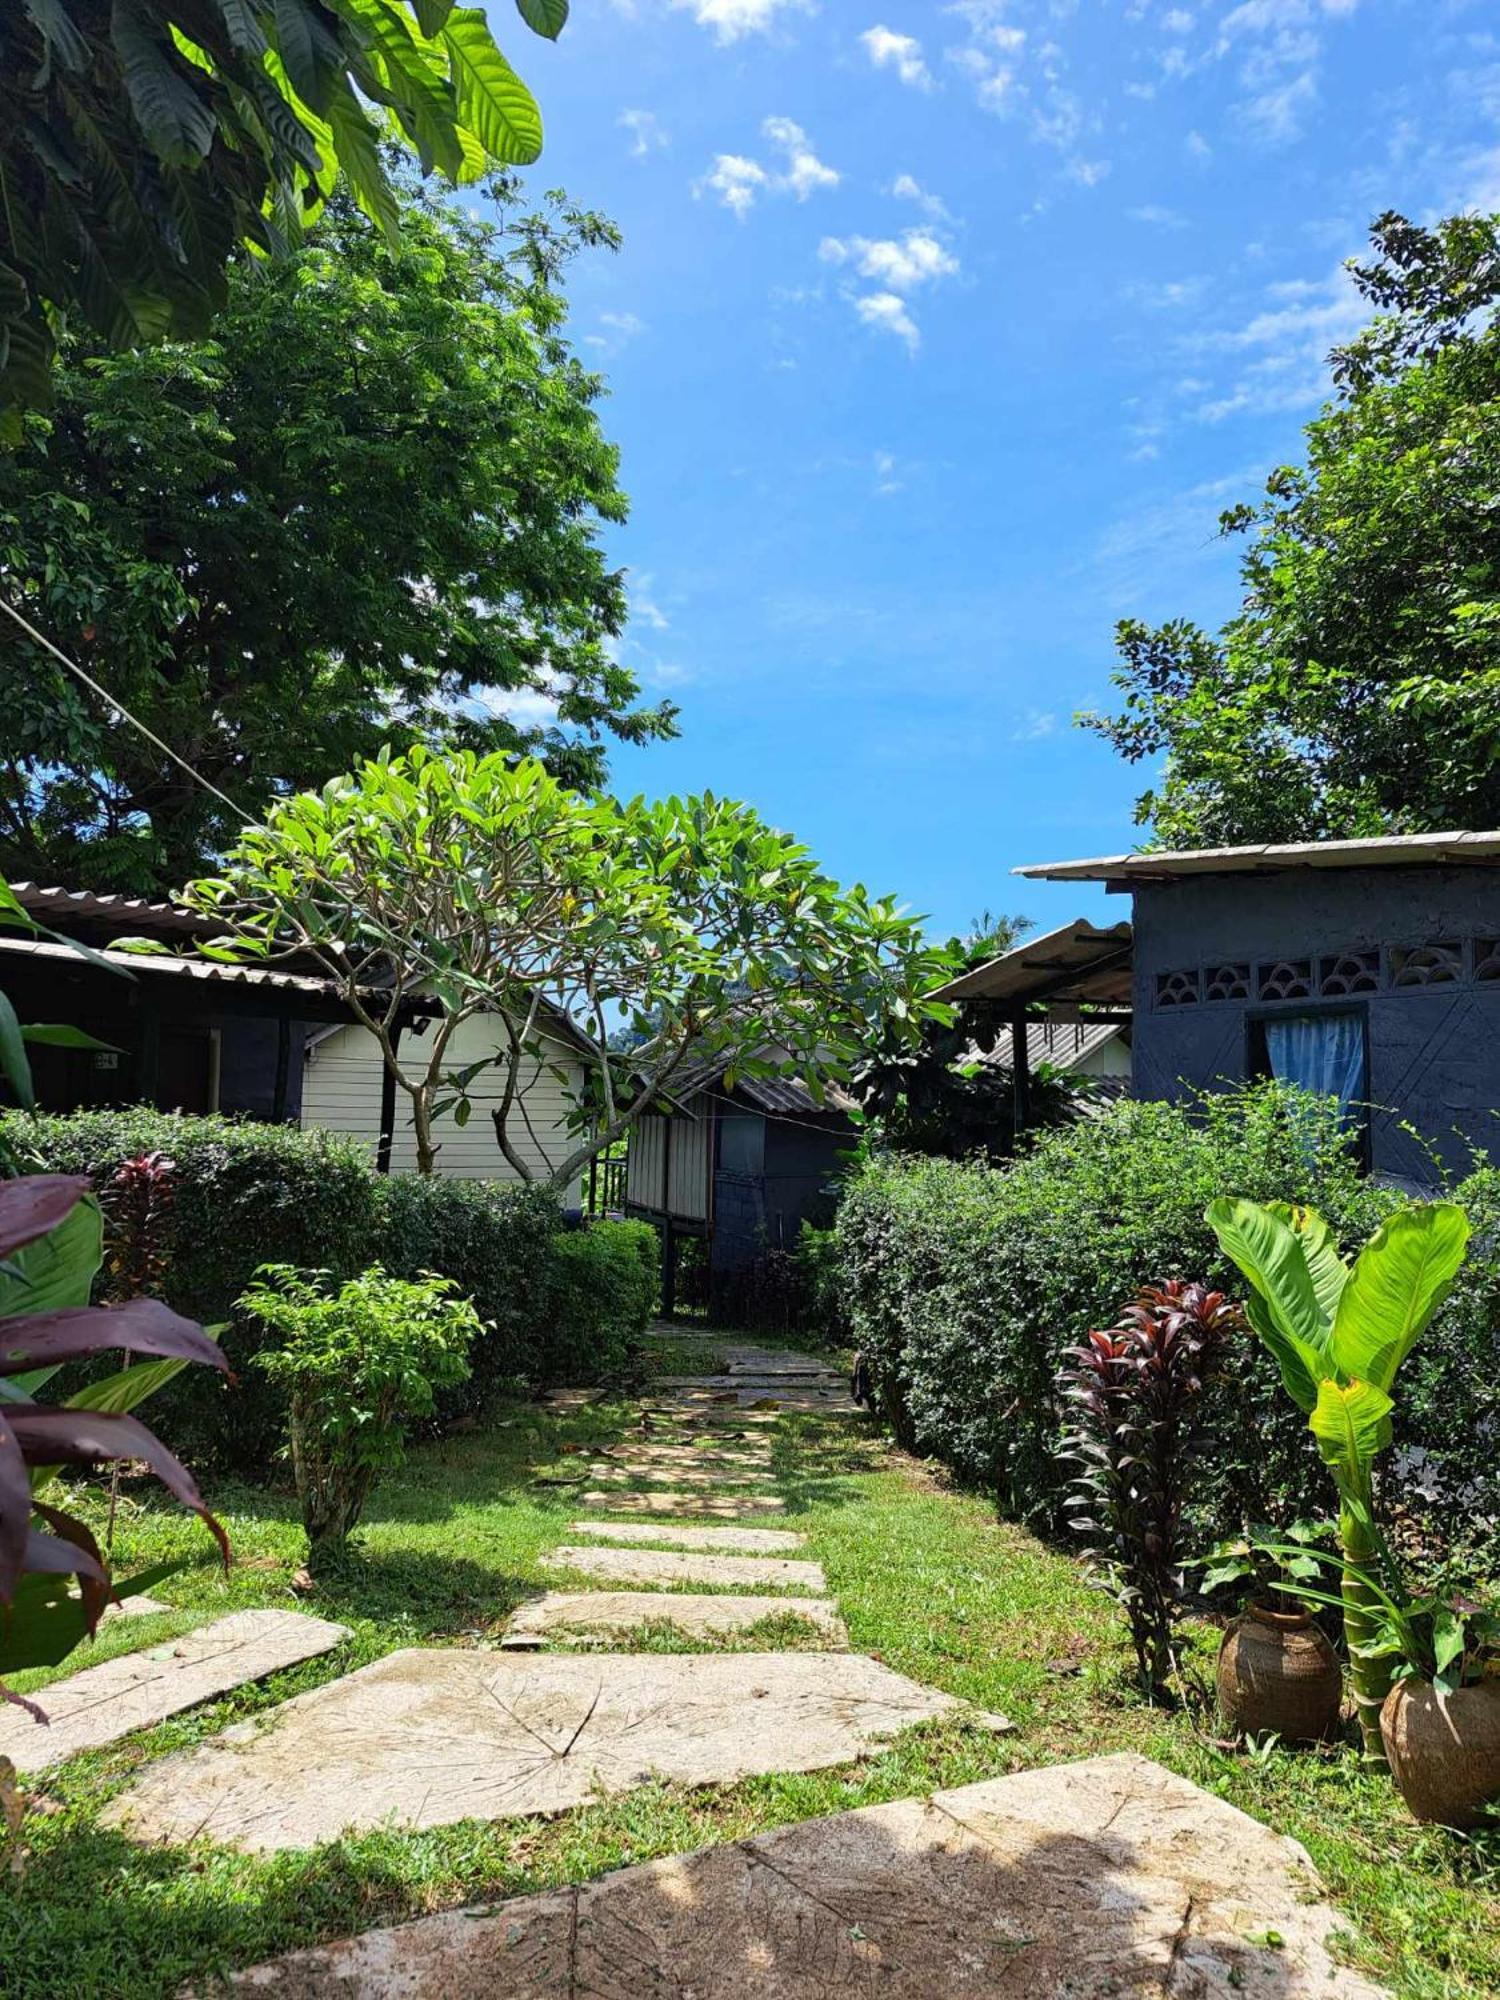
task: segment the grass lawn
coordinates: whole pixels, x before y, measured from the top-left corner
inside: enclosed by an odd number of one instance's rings
[[[776,1436],[791,1525],[825,1566],[856,1646],[916,1679],[1007,1713],[1020,1727],[1005,1739],[960,1722],[922,1726],[867,1764],[823,1774],[761,1778],[718,1790],[655,1786],[548,1821],[467,1824],[412,1836],[371,1835],[262,1860],[215,1847],[147,1851],[97,1826],[98,1811],[142,1763],[402,1644],[487,1644],[517,1601],[545,1582],[537,1563],[578,1510],[566,1488],[533,1479],[629,1425],[623,1403],[555,1418],[528,1408],[503,1410],[491,1429],[414,1450],[405,1470],[379,1490],[352,1560],[303,1604],[352,1628],[347,1648],[106,1752],[77,1759],[36,1787],[26,1874],[0,1883],[0,1990],[8,2000],[157,1995],[285,1949],[469,1900],[512,1896],[795,1820],[1104,1750],[1139,1749],[1306,1843],[1350,1924],[1349,1957],[1406,1996],[1474,1996],[1500,1993],[1500,1835],[1473,1842],[1412,1826],[1383,1777],[1362,1772],[1352,1752],[1228,1754],[1188,1718],[1147,1710],[1130,1697],[1115,1618],[1069,1557],[1000,1522],[980,1499],[951,1493],[874,1437],[812,1419],[787,1421]],[[123,1567],[184,1555],[190,1565],[154,1592],[175,1607],[168,1619],[108,1626],[88,1658],[157,1642],[205,1616],[251,1605],[288,1605],[303,1546],[289,1495],[224,1487],[210,1494],[230,1529],[238,1564],[225,1579],[198,1524],[145,1498],[125,1508],[116,1548]],[[679,1643],[665,1626],[649,1636],[653,1648]],[[776,1644],[796,1635],[768,1626]]]

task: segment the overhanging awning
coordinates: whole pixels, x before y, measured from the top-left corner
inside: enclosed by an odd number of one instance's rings
[[[948,982],[930,997],[947,1001],[980,999],[1007,1002],[1018,1010],[1045,1003],[1051,1016],[1065,1019],[1067,1009],[1082,1006],[1130,1008],[1132,991],[1132,930],[1127,921],[1101,929],[1083,919],[1026,942]]]

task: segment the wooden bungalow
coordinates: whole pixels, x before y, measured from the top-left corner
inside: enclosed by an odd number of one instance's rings
[[[623,1198],[626,1213],[658,1224],[663,1240],[662,1311],[670,1313],[675,1302],[678,1241],[685,1236],[706,1243],[711,1296],[722,1294],[769,1250],[793,1249],[804,1218],[817,1211],[856,1132],[844,1098],[830,1091],[821,1104],[804,1082],[788,1077],[738,1077],[727,1085],[724,1065],[706,1065],[681,1075],[673,1082],[671,1108],[643,1116],[630,1131]]]

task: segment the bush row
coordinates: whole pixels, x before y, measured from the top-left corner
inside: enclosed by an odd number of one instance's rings
[[[152,1401],[152,1422],[195,1467],[216,1466],[254,1476],[264,1471],[284,1431],[280,1393],[262,1371],[245,1366],[261,1335],[234,1307],[256,1269],[266,1261],[353,1275],[376,1261],[400,1278],[431,1270],[454,1279],[487,1325],[466,1384],[445,1394],[439,1413],[448,1422],[479,1409],[502,1381],[533,1385],[598,1379],[623,1363],[629,1339],[644,1329],[655,1301],[654,1232],[641,1223],[602,1224],[563,1234],[557,1199],[534,1187],[377,1174],[363,1149],[336,1134],[131,1108],[12,1122],[13,1135],[43,1171],[86,1173],[100,1186],[124,1158],[159,1151],[176,1161],[167,1302],[188,1316],[218,1328],[238,1380],[232,1388],[191,1369]]]
[[[843,1302],[888,1419],[906,1445],[947,1461],[965,1480],[995,1490],[1005,1511],[1040,1528],[1056,1528],[1070,1470],[1059,1449],[1066,1424],[1054,1383],[1066,1349],[1093,1327],[1111,1325],[1139,1285],[1177,1277],[1202,1279],[1236,1294],[1242,1289],[1202,1218],[1209,1199],[1224,1193],[1310,1202],[1326,1215],[1350,1250],[1404,1197],[1364,1177],[1331,1102],[1299,1101],[1261,1086],[1184,1105],[1124,1101],[1082,1125],[1040,1137],[1024,1157],[1005,1168],[885,1155],[874,1157],[850,1183],[837,1216],[835,1254]],[[1403,1371],[1393,1458],[1406,1487],[1439,1513],[1452,1540],[1472,1540],[1500,1510],[1500,1174],[1485,1168],[1451,1191],[1468,1206],[1476,1230],[1469,1266],[1436,1325]],[[1330,1511],[1330,1493],[1301,1414],[1289,1401],[1261,1344],[1246,1338],[1208,1394],[1206,1445],[1196,1478],[1203,1532],[1232,1531],[1245,1516],[1273,1519]]]

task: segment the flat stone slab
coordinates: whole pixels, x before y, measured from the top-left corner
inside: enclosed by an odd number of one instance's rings
[[[199,1835],[260,1853],[312,1846],[350,1831],[387,1827],[412,1831],[468,1820],[561,1812],[658,1778],[690,1785],[730,1783],[759,1772],[816,1770],[858,1759],[902,1728],[961,1706],[863,1656],[850,1653],[514,1655],[452,1649],[401,1650],[149,1768],[105,1810],[104,1822],[142,1840],[184,1843]]]
[[[625,1636],[643,1626],[667,1622],[693,1637],[714,1637],[743,1631],[769,1618],[793,1614],[815,1625],[828,1648],[839,1649],[847,1645],[847,1633],[835,1607],[827,1599],[728,1595],[691,1595],[678,1593],[589,1591],[553,1593],[517,1608],[500,1642],[503,1649],[532,1650],[549,1639],[579,1633]]]
[[[221,1618],[162,1646],[112,1659],[50,1686],[37,1698],[50,1719],[45,1728],[16,1708],[0,1710],[0,1755],[8,1756],[21,1772],[41,1772],[83,1751],[99,1748],[230,1690],[331,1650],[349,1636],[345,1627],[296,1612],[270,1609],[240,1612]]]
[[[144,1594],[130,1595],[106,1606],[101,1622],[122,1618],[151,1616],[169,1613],[177,1608]]]
[[[633,1443],[605,1450],[598,1455],[612,1464],[647,1464],[659,1466],[684,1465],[764,1468],[772,1465],[772,1453],[752,1440],[721,1445],[715,1439],[678,1443]]]
[[[648,1484],[702,1487],[754,1488],[765,1485],[771,1477],[769,1469],[748,1470],[743,1467],[724,1469],[688,1464],[666,1466],[630,1461],[612,1461],[589,1464],[588,1476],[604,1483],[644,1482]]]
[[[585,1504],[619,1512],[733,1518],[784,1510],[785,1502],[781,1496],[756,1494],[717,1495],[712,1493],[611,1491],[585,1491],[581,1497]]]
[[[663,1376],[656,1378],[655,1387],[685,1390],[704,1389],[713,1391],[751,1389],[772,1393],[782,1389],[809,1393],[826,1391],[831,1394],[847,1394],[847,1381],[841,1376],[827,1371],[769,1372],[735,1370],[728,1373],[710,1376]]]
[[[664,1524],[581,1520],[569,1523],[569,1534],[590,1536],[608,1542],[708,1551],[773,1554],[791,1552],[805,1545],[806,1537],[799,1533],[773,1529],[697,1527]]]
[[[805,1560],[606,1547],[562,1545],[541,1558],[542,1564],[620,1583],[670,1586],[695,1585],[792,1590],[820,1594],[828,1589],[821,1565]]]
[[[272,1962],[239,1975],[236,1988],[282,2000],[492,2000],[640,2000],[828,2000],[844,1995],[885,2000],[1147,2000],[1381,2000],[1382,1989],[1333,1962],[1328,1941],[1337,1923],[1303,1849],[1143,1758],[1104,1757],[804,1823],[752,1839],[626,1869],[584,1885],[437,1916]]]

